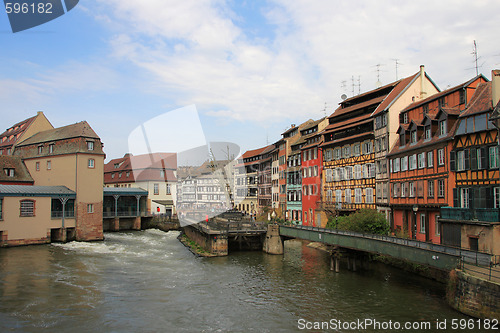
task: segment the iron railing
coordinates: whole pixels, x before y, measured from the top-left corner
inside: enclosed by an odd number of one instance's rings
[[[441,214],[440,218],[446,220],[460,220],[464,221],[471,220],[475,220],[485,222],[496,222],[500,221],[500,209],[492,208],[479,208],[471,209],[467,208],[445,207],[440,207]]]
[[[443,253],[456,256],[466,263],[485,266],[489,266],[493,262],[494,264],[497,257],[489,253],[448,246],[426,242],[416,240],[383,235],[361,233],[357,232],[308,226],[286,226],[282,225],[283,227],[287,227],[308,230],[312,230],[324,233],[343,235],[360,238],[378,240],[415,248],[423,249],[431,251]]]
[[[466,263],[466,261],[462,259],[460,263],[462,271],[463,271],[471,275],[474,275],[481,278],[486,279],[489,281],[493,281],[500,284],[500,255],[495,255],[488,266],[471,263]]]
[[[51,214],[51,218],[62,218],[63,214],[63,212],[61,211],[52,211]],[[67,218],[74,218],[75,216],[75,212],[73,211],[68,211],[64,212],[64,217]]]

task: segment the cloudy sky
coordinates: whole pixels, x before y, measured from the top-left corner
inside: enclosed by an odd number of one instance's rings
[[[379,79],[384,84],[415,73],[423,63],[427,72],[442,90],[466,81],[476,75],[473,53],[474,39],[478,48],[480,72],[490,79],[492,69],[500,67],[500,39],[497,14],[500,10],[500,2],[496,0],[343,1],[279,0],[270,1],[204,0],[81,0],[75,8],[61,17],[43,25],[19,33],[12,33],[5,10],[0,11],[0,119],[1,130],[42,110],[55,127],[84,120],[88,121],[104,142],[108,159],[122,156],[128,149],[128,136],[139,126],[170,111],[195,105],[207,141],[225,141],[238,144],[244,150],[257,148],[276,141],[291,124],[331,114],[341,100],[340,95],[353,95],[353,77],[355,94],[373,89]],[[166,121],[155,125],[168,133],[175,123]],[[178,140],[189,140],[190,127],[183,124],[185,135]],[[200,130],[196,123],[192,130]]]

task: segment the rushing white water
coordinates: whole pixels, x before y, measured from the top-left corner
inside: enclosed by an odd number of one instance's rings
[[[146,231],[106,233],[104,242],[78,242],[4,249],[0,249],[0,331],[33,332],[211,332],[281,332],[297,331],[298,320],[302,318],[313,321],[327,321],[331,319],[354,320],[361,318],[398,321],[431,320],[463,317],[447,307],[443,299],[443,287],[423,279],[412,277],[400,271],[383,267],[367,272],[352,273],[345,270],[338,274],[330,272],[327,255],[297,242],[287,243],[284,256],[273,256],[258,252],[242,252],[219,258],[200,258],[195,256],[176,239],[178,232]]]

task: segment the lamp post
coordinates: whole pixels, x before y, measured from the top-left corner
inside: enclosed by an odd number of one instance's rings
[[[412,239],[416,239],[417,225],[417,217],[418,205],[413,205],[412,210],[413,208],[414,216],[414,221],[413,226]]]

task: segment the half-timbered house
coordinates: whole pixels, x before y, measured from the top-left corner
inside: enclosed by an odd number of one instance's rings
[[[403,110],[400,115],[400,125],[398,131],[399,139],[388,156],[390,163],[391,205],[393,217],[392,226],[395,231],[419,240],[440,243],[440,229],[437,222],[440,212],[440,207],[447,206],[452,203],[452,190],[455,186],[455,178],[450,176],[450,153],[452,149],[454,136],[460,114],[468,105],[477,86],[488,79],[481,75],[464,83],[412,104]]]

